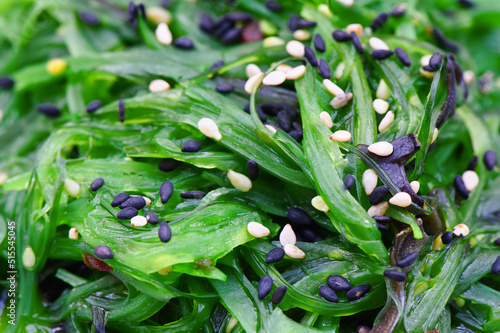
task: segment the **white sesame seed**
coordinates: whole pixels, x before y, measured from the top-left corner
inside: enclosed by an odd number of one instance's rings
[[[265,127],[274,135],[277,131],[278,130],[274,127],[270,125],[266,124]]]
[[[331,100],[330,105],[331,105],[333,109],[339,109],[343,107],[348,104],[353,97],[353,95],[350,91],[349,93],[346,93],[338,95]]]
[[[70,228],[68,236],[70,239],[77,240],[79,235],[78,230],[75,228]]]
[[[74,197],[78,197],[80,193],[80,185],[75,181],[71,179],[67,178],[66,178],[64,183],[64,187],[69,196]]]
[[[171,23],[172,19],[172,16],[170,12],[165,9],[161,7],[147,7],[146,10],[146,15],[149,20],[153,23],[157,25],[162,22],[166,23],[167,25]]]
[[[377,216],[383,216],[386,212],[389,206],[389,202],[385,201],[379,204],[375,205],[374,205],[369,208],[367,212],[370,217]]]
[[[147,220],[144,216],[137,215],[131,218],[131,226],[136,227],[141,227],[146,225],[148,221]]]
[[[335,132],[330,136],[330,138],[331,140],[341,142],[345,142],[349,141],[352,137],[351,133],[349,131],[343,130],[339,130]]]
[[[318,12],[322,13],[325,16],[329,18],[331,18],[333,15],[328,6],[329,5],[324,4],[320,4],[319,6],[318,4]]]
[[[246,176],[240,173],[236,172],[232,170],[228,170],[227,173],[228,178],[233,186],[237,189],[238,189],[244,192],[248,192],[252,187],[252,183],[250,179]]]
[[[463,173],[462,178],[465,186],[468,192],[472,192],[477,186],[479,183],[479,178],[476,172],[472,170],[468,170]]]
[[[27,268],[31,268],[35,266],[36,261],[36,257],[32,248],[28,245],[25,249],[22,256],[23,265]]]
[[[165,276],[169,274],[172,270],[172,266],[167,266],[163,268],[159,270],[158,269],[158,274]]]
[[[380,99],[387,100],[390,96],[390,92],[389,88],[386,83],[383,79],[381,79],[376,92],[376,97]]]
[[[434,76],[434,72],[427,71],[422,68],[424,67],[420,67],[419,69],[419,73],[423,76],[428,79],[432,79]]]
[[[149,85],[149,88],[150,92],[154,93],[168,90],[169,88],[170,90],[170,84],[164,80],[160,79],[156,79],[152,81],[151,81]]]
[[[294,68],[289,65],[285,64],[281,64],[277,66],[276,70],[281,71],[285,73],[286,73],[293,69]]]
[[[261,69],[256,65],[254,64],[248,64],[246,67],[245,71],[248,78],[250,78],[258,74],[262,73]]]
[[[433,131],[433,135],[432,137],[431,144],[435,142],[438,136],[439,132],[438,128],[435,127]]]
[[[418,193],[420,187],[420,183],[417,181],[411,181],[413,182],[409,182],[411,183],[409,184],[413,191],[413,192]]]
[[[333,127],[333,122],[331,117],[329,113],[325,111],[322,111],[319,116],[321,120],[329,129]]]
[[[336,68],[334,73],[334,77],[337,79],[341,78],[343,74],[343,72],[345,68],[345,63],[343,62],[341,62]]]
[[[468,70],[463,72],[463,78],[466,84],[468,84],[468,85],[474,82],[476,77],[474,72],[470,70]]]
[[[165,22],[160,22],[162,23],[159,23],[155,31],[155,34],[157,39],[161,44],[165,45],[169,45],[171,44],[173,39],[172,34],[168,26]]]
[[[378,128],[379,132],[381,132],[385,130],[394,120],[395,119],[395,115],[393,111],[389,111],[384,117],[379,124]]]
[[[376,37],[371,37],[369,40],[369,44],[372,49],[377,50],[389,50],[389,48],[387,44],[382,40]]]
[[[251,94],[254,88],[254,86],[258,86],[259,83],[260,85],[260,80],[263,78],[264,74],[262,73],[255,75],[248,79],[245,84],[244,89],[248,94]]]
[[[427,54],[429,55],[425,55],[420,58],[420,62],[421,66],[424,66],[429,65],[430,58],[432,57],[432,54]]]
[[[306,67],[303,65],[298,65],[300,66],[295,67],[287,72],[286,73],[286,79],[289,80],[295,80],[300,78],[304,75],[306,71]]]
[[[366,194],[369,196],[373,191],[376,188],[378,180],[378,177],[376,173],[373,169],[369,169],[365,170],[362,176],[362,184]]]
[[[257,238],[261,238],[269,235],[270,234],[270,230],[266,227],[260,223],[256,222],[249,222],[247,226],[247,229],[249,233],[253,236]]]
[[[198,123],[198,127],[202,134],[203,134],[208,137],[212,138],[218,141],[222,140],[222,136],[219,130],[217,124],[212,120],[208,118],[201,118]]]
[[[389,107],[389,103],[385,100],[377,98],[373,102],[373,107],[375,111],[379,114],[385,114],[387,111]]]
[[[354,4],[354,0],[337,0],[337,2],[347,7],[352,7]]]
[[[0,186],[2,186],[8,178],[8,173],[6,172],[0,172]]]
[[[345,93],[344,92],[338,85],[337,85],[330,80],[328,79],[324,79],[323,82],[323,84],[325,87],[332,95],[337,96]]]
[[[330,210],[326,203],[321,196],[315,196],[311,201],[312,206],[316,209],[320,211],[326,212],[330,211]]]
[[[272,36],[265,38],[263,41],[263,47],[267,48],[270,47],[280,46],[285,44],[285,41],[282,39],[278,37],[274,36]]]
[[[286,44],[286,51],[293,57],[298,57],[296,58],[304,57],[305,51],[304,45],[298,41],[294,40],[290,41]]]
[[[400,207],[406,207],[410,205],[412,201],[411,198],[411,197],[408,193],[404,192],[399,192],[389,199],[389,203]]]
[[[146,203],[146,206],[150,206],[152,202],[150,198],[143,196],[144,199]]]
[[[290,244],[286,244],[284,247],[284,250],[286,254],[287,255],[291,258],[297,259],[301,259],[305,258],[306,254],[300,249],[294,245]]]
[[[465,224],[457,224],[453,229],[453,235],[456,237],[466,237],[469,233],[469,229],[467,225]]]
[[[361,36],[363,30],[363,26],[360,24],[355,23],[353,24],[349,24],[345,29],[346,32],[350,34],[352,32],[356,33],[356,35]]]
[[[296,39],[300,41],[306,41],[310,39],[311,37],[311,35],[309,31],[301,29],[299,29],[295,31],[294,30],[293,37]]]
[[[279,236],[279,239],[282,246],[284,246],[288,244],[293,245],[295,245],[296,241],[296,236],[290,224],[286,224],[283,228]]]
[[[274,86],[282,84],[286,79],[286,75],[284,72],[280,71],[273,71],[271,72],[265,76],[262,83],[266,85]]]
[[[379,156],[388,156],[392,154],[393,152],[393,146],[392,144],[388,142],[381,141],[376,143],[375,143],[368,146],[368,151]]]

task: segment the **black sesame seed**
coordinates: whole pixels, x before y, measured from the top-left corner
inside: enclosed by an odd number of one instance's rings
[[[440,52],[435,52],[431,57],[429,61],[429,66],[434,70],[438,69],[439,65],[440,66],[442,59]]]
[[[476,154],[472,159],[467,168],[467,170],[474,170],[476,168],[478,161],[478,157]]]
[[[451,231],[445,231],[441,236],[441,240],[443,244],[448,244],[452,241],[453,237],[453,235]]]
[[[293,130],[288,133],[296,142],[300,143],[302,141],[303,137],[303,132],[298,130]]]
[[[500,238],[496,239],[493,243],[494,243],[494,245],[500,246]]]
[[[313,21],[306,20],[304,19],[300,19],[298,23],[298,28],[301,29],[305,29],[315,27],[317,24],[317,22]]]
[[[305,229],[298,230],[298,239],[300,238],[303,240],[301,241],[310,242],[317,242],[322,240],[322,239],[314,230],[307,228],[303,228]]]
[[[289,114],[284,110],[277,113],[277,121],[279,126],[287,133],[291,131],[291,126],[292,120]]]
[[[212,33],[216,25],[216,23],[209,14],[205,13],[202,13],[201,18],[200,16],[199,28],[203,31],[207,33]]]
[[[399,5],[395,7],[394,7],[390,13],[391,16],[395,17],[399,17],[405,14],[406,10],[406,6]]]
[[[0,77],[0,88],[5,89],[10,89],[14,86],[15,82],[14,81],[11,77],[6,75],[7,76],[4,76]]]
[[[137,11],[143,19],[146,19],[146,14],[145,5],[143,3],[139,3],[137,6]]]
[[[118,105],[118,109],[119,121],[123,123],[125,120],[125,105],[123,100],[121,99],[120,98]]]
[[[164,204],[168,202],[168,201],[171,197],[173,193],[174,188],[173,183],[169,181],[166,181],[161,184],[159,192],[161,201]]]
[[[278,305],[283,299],[286,293],[287,289],[287,287],[283,285],[283,286],[278,287],[273,293],[272,296],[272,302],[274,305]]]
[[[98,25],[100,22],[99,17],[96,15],[92,13],[88,12],[79,12],[78,14],[80,19],[85,23],[89,25]]]
[[[331,75],[331,70],[329,64],[323,59],[319,59],[317,70],[319,75],[323,77],[325,79],[330,79]]]
[[[372,29],[374,31],[380,28],[384,25],[385,25],[388,19],[389,15],[386,13],[381,12],[375,19],[374,19],[370,25],[370,26]]]
[[[130,1],[128,7],[128,21],[131,23],[135,23],[136,21],[135,22],[136,17],[137,9],[133,1]]]
[[[361,42],[359,38],[355,32],[351,32],[351,36],[353,44],[356,50],[359,54],[364,54],[364,49],[362,46]]]
[[[180,197],[184,199],[198,199],[202,198],[206,195],[204,192],[200,191],[188,191],[180,193]]]
[[[389,227],[386,225],[376,222],[376,225],[378,229],[382,232],[385,232],[389,230]]]
[[[465,8],[473,8],[475,5],[472,1],[468,0],[458,0],[458,4]]]
[[[188,37],[187,36],[183,36],[178,38],[173,42],[173,45],[177,48],[185,50],[190,50],[194,48],[194,44],[192,40]]]
[[[325,52],[326,50],[325,42],[324,41],[320,34],[316,33],[318,34],[315,34],[313,42],[314,44],[315,49],[319,52]]]
[[[266,262],[267,264],[274,263],[281,261],[284,257],[285,253],[284,249],[279,247],[276,247],[269,251],[267,256],[266,258]]]
[[[355,180],[354,176],[350,174],[346,174],[346,175],[344,179],[344,186],[346,190],[350,190],[354,184]]]
[[[407,67],[411,66],[411,61],[406,51],[401,48],[397,47],[395,50],[396,55],[402,64]]]
[[[189,140],[184,143],[181,149],[182,152],[198,152],[201,148],[201,142],[197,140],[191,139],[193,140]]]
[[[258,286],[258,298],[262,300],[263,299],[269,294],[272,289],[273,283],[272,278],[268,275],[264,275],[260,280]]]
[[[233,27],[235,28],[231,28],[224,33],[221,38],[221,42],[224,44],[229,45],[227,44],[232,44],[238,41],[243,30],[243,28],[241,27]]]
[[[383,274],[384,274],[384,276],[394,281],[401,282],[405,281],[406,279],[406,275],[403,273],[399,271],[391,270],[385,270]]]
[[[127,207],[133,207],[139,210],[145,207],[146,203],[146,200],[141,196],[134,196],[127,199],[127,200],[120,204],[119,208],[122,209],[123,209]]]
[[[55,118],[59,117],[61,113],[60,109],[56,106],[52,104],[41,104],[37,106],[37,110],[41,113],[51,118]]]
[[[346,291],[352,289],[351,285],[349,281],[343,277],[339,275],[330,275],[327,280],[327,283],[330,288],[336,291]]]
[[[418,257],[418,252],[412,252],[405,257],[397,262],[397,265],[400,267],[407,267],[412,265]]]
[[[393,51],[387,50],[375,50],[371,52],[371,56],[375,59],[379,60],[383,60],[388,58],[392,56],[394,53]]]
[[[233,22],[248,22],[252,20],[252,18],[250,14],[243,12],[231,12],[224,17],[227,19]]]
[[[246,164],[247,171],[249,175],[250,180],[255,181],[258,177],[259,173],[259,169],[258,165],[255,161],[251,160],[248,160]]]
[[[337,30],[332,33],[333,38],[338,42],[344,42],[348,41],[352,39],[352,37],[350,34],[343,30]]]
[[[209,71],[214,71],[220,69],[223,65],[224,67],[225,62],[222,60],[220,60],[216,62],[210,67]]]
[[[371,290],[371,286],[367,284],[363,284],[365,285],[359,285],[349,290],[346,295],[347,300],[350,302],[357,300],[363,297],[364,296]]]
[[[171,0],[161,0],[160,5],[160,6],[164,8],[168,8],[170,6],[171,2]]]
[[[454,180],[454,185],[457,191],[463,198],[468,199],[469,195],[469,194],[465,186],[462,176],[458,175],[457,175]]]
[[[292,208],[287,211],[287,217],[290,221],[292,224],[301,225],[308,225],[312,223],[313,222],[311,218],[309,216],[303,209],[297,207],[293,208]]]
[[[265,114],[260,106],[256,106],[256,110],[259,118],[264,124],[267,120],[267,118]],[[248,103],[246,103],[243,109],[243,111],[249,114],[250,114],[250,104]]]
[[[86,110],[88,113],[92,113],[99,109],[102,105],[102,102],[99,100],[94,100],[87,105]]]
[[[425,65],[421,68],[424,70],[428,72],[432,72],[436,70],[435,69],[428,65]]]
[[[496,275],[500,274],[500,257],[499,255],[493,264],[491,268],[491,270],[492,274]]]
[[[216,90],[220,93],[221,93],[225,94],[230,93],[234,90],[234,86],[230,84],[220,83],[216,86]]]
[[[383,185],[378,187],[373,190],[369,197],[369,201],[371,205],[375,205],[380,204],[389,193],[389,190],[387,185]]]
[[[383,223],[388,223],[392,221],[392,219],[390,217],[386,216],[374,215],[373,218],[374,218],[376,222]]]
[[[159,220],[159,219],[158,215],[153,212],[146,212],[145,215],[146,220],[151,224],[154,225],[158,224]]]
[[[489,150],[484,154],[484,158],[483,159],[486,167],[490,172],[498,163],[498,157],[496,152],[492,150]]]
[[[123,203],[125,201],[130,197],[128,193],[122,192],[115,196],[112,201],[111,204],[112,207],[116,207]]]
[[[457,52],[459,51],[459,47],[455,44],[447,39],[446,38],[442,33],[442,32],[435,28],[433,28],[433,34],[436,39],[437,42],[440,46],[453,52]]]
[[[292,32],[297,30],[299,26],[300,17],[296,15],[292,15],[289,19],[288,26],[289,28]]]
[[[280,3],[276,1],[272,0],[269,0],[265,2],[265,6],[270,10],[274,12],[278,12],[282,11],[282,7]]]
[[[330,287],[323,285],[319,287],[319,295],[328,302],[337,303],[339,302],[339,300],[334,290],[333,291]]]
[[[111,259],[113,258],[113,254],[111,250],[108,246],[103,245],[99,245],[94,248],[94,253],[97,258],[102,259]]]
[[[160,224],[158,231],[158,236],[161,242],[168,242],[171,238],[172,235],[170,226],[165,221],[161,221]]]
[[[116,217],[121,220],[126,220],[130,219],[135,216],[138,215],[138,212],[136,208],[132,207],[127,207],[125,208],[119,212],[118,212]]]
[[[221,37],[227,32],[231,29],[234,28],[235,24],[229,20],[225,18],[223,18],[217,22],[214,28],[215,29],[213,33],[214,37],[219,38]]]
[[[183,163],[180,161],[170,158],[166,158],[161,160],[158,167],[160,168],[158,169],[165,172],[169,172],[174,170]]]
[[[104,179],[102,178],[97,178],[91,183],[90,188],[91,191],[96,191],[102,187],[104,183]]]
[[[308,60],[310,64],[314,67],[318,66],[318,60],[317,62],[316,56],[314,50],[307,46],[305,46],[304,49],[305,53],[304,57]]]

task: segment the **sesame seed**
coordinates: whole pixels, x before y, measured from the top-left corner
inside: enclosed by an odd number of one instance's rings
[[[298,28],[301,29],[308,28],[312,28],[316,26],[317,24],[317,22],[316,21],[312,21],[303,19],[300,19],[298,22]]]
[[[209,69],[209,71],[215,71],[219,69],[225,65],[225,62],[223,60],[219,60],[215,62]]]
[[[353,32],[356,33],[357,36],[361,36],[363,30],[363,26],[360,24],[355,23],[353,24],[348,24],[350,25],[346,26],[345,31],[349,34]]]
[[[390,14],[391,14],[391,16],[397,17],[401,16],[405,14],[407,5],[404,3],[402,3],[393,8]]]
[[[420,187],[420,183],[417,181],[413,181],[409,184],[410,186],[413,191],[413,192],[418,193]]]
[[[490,171],[498,164],[498,157],[496,152],[492,150],[487,150],[484,155],[483,160],[487,169]]]
[[[183,36],[178,38],[173,42],[173,46],[179,49],[187,50],[191,50],[194,49],[194,43],[191,38],[190,38],[186,36]]]
[[[236,172],[232,170],[228,170],[227,173],[228,178],[233,186],[237,189],[238,189],[244,192],[248,192],[252,187],[252,183],[250,179],[246,176],[240,173]]]
[[[270,47],[274,47],[278,46],[285,45],[285,41],[282,39],[278,37],[274,36],[272,36],[265,38],[263,41],[263,47],[267,48]]]
[[[181,151],[184,152],[198,152],[201,148],[201,142],[200,142],[197,140],[192,139],[185,142],[181,148]]]
[[[289,132],[291,130],[291,126],[292,122],[291,115],[285,110],[281,110],[283,111],[279,111],[277,115],[277,120],[279,127],[285,131],[285,132]]]
[[[397,265],[402,268],[410,266],[415,262],[418,257],[418,252],[411,252],[405,257],[397,262]]]
[[[274,263],[281,261],[284,257],[285,253],[284,249],[280,247],[276,247],[269,251],[267,256],[266,258],[266,262],[267,264]]]
[[[352,39],[352,44],[353,42],[354,47],[359,54],[364,54],[364,48],[363,48],[360,40],[358,36],[355,32],[351,32],[350,35]]]
[[[379,132],[382,132],[394,122],[395,116],[394,112],[393,111],[389,111],[384,117],[379,124],[378,128]]]
[[[119,121],[123,123],[125,120],[125,105],[123,100],[121,98],[118,102],[118,111]]]
[[[293,208],[292,208],[287,211],[287,217],[293,224],[298,225],[308,225],[312,223],[313,222],[309,216],[303,209],[297,207]]]
[[[201,132],[201,133],[210,138],[212,138],[218,141],[222,140],[222,136],[216,123],[212,120],[208,118],[203,118],[198,121],[198,127]]]
[[[305,53],[304,55],[307,61],[314,67],[318,66],[318,62],[316,58],[316,54],[315,54],[314,50],[307,46],[305,46],[304,49]]]
[[[336,110],[341,108],[345,106],[350,102],[353,97],[353,95],[350,91],[349,93],[340,94],[336,96],[331,100],[330,104],[332,107],[332,108]]]
[[[396,206],[403,207],[408,207],[412,202],[411,197],[408,193],[404,192],[398,192],[400,193],[396,193],[393,197],[389,199],[389,203]]]
[[[352,7],[354,4],[354,0],[335,0],[339,3],[347,7]]]
[[[300,78],[304,75],[306,71],[306,67],[304,65],[300,65],[298,66],[293,68],[286,72],[286,79],[289,80],[295,80]]]
[[[303,251],[296,246],[291,244],[285,244],[284,247],[285,254],[291,258],[296,259],[304,259],[306,255]]]
[[[328,79],[324,79],[322,82],[325,87],[332,95],[337,96],[345,93],[344,92],[344,91],[338,86],[330,80]]]
[[[67,62],[64,60],[60,58],[53,58],[47,62],[46,69],[48,73],[54,76],[60,75],[61,74],[66,70],[67,66]]]
[[[289,65],[285,64],[281,64],[277,66],[276,70],[281,71],[285,73],[288,73],[291,69],[292,71],[292,67]],[[287,78],[288,80],[288,77]]]
[[[390,92],[389,88],[386,83],[383,79],[381,79],[377,89],[376,92],[376,97],[379,99],[387,100],[390,96]]]
[[[141,196],[132,196],[130,197],[119,205],[119,209],[123,209],[127,207],[133,207],[138,210],[139,210],[145,207],[146,205],[146,200]]]
[[[492,263],[491,272],[492,274],[496,275],[500,274],[500,257],[499,255],[493,264]]]
[[[470,70],[467,70],[463,72],[463,78],[466,84],[469,85],[473,83],[475,81],[476,77],[475,73],[474,72]]]
[[[172,16],[170,12],[164,8],[160,7],[148,7],[146,10],[146,15],[147,19],[151,21],[153,24],[157,25],[161,23],[162,22],[166,23],[167,25],[171,23],[172,19]]]
[[[468,170],[464,172],[462,176],[463,182],[467,191],[470,193],[471,192],[476,188],[479,183],[479,178],[476,172],[471,170]]]
[[[377,216],[383,216],[387,210],[389,206],[389,203],[386,201],[376,205],[372,206],[368,209],[367,213],[370,217]]]
[[[306,41],[310,39],[311,37],[311,35],[309,31],[301,29],[299,29],[295,31],[294,30],[293,37],[299,41]]]
[[[394,149],[393,145],[391,143],[383,141],[382,141],[374,143],[368,146],[368,151],[376,155],[381,156],[388,156],[392,154]]]
[[[268,236],[270,234],[270,230],[266,227],[260,223],[256,222],[249,222],[247,225],[247,230],[249,234],[257,238],[260,238]]]
[[[327,280],[327,283],[330,288],[335,291],[346,291],[351,289],[352,288],[350,282],[345,278],[339,275],[330,275]]]
[[[303,132],[298,130],[293,130],[288,133],[296,142],[300,143],[302,141],[303,137]]]
[[[399,271],[391,270],[385,270],[383,274],[385,274],[383,275],[391,280],[399,282],[402,282],[406,280],[406,275],[403,273]]]
[[[500,246],[500,238],[498,238],[493,242],[494,244],[495,245]]]
[[[389,193],[389,190],[387,185],[383,185],[375,188],[372,192],[369,197],[369,201],[371,205],[376,205],[380,204]]]
[[[321,121],[329,128],[332,128],[333,126],[333,122],[331,117],[329,113],[325,111],[322,111],[319,116]]]
[[[143,216],[138,215],[131,218],[131,226],[134,227],[141,227],[146,225],[148,221],[147,220],[144,216]]]
[[[336,30],[332,33],[332,37],[338,42],[345,42],[351,40],[352,38],[351,34],[343,30]]]
[[[0,88],[5,89],[11,89],[14,85],[15,83],[13,79],[9,76],[5,75],[0,77]]]
[[[168,242],[171,238],[172,234],[171,229],[167,222],[165,221],[161,221],[159,227],[158,232],[158,236],[161,242]]]
[[[330,18],[333,16],[333,15],[330,10],[328,6],[329,5],[324,4],[320,4],[319,6],[318,4],[318,12],[322,13],[325,17]]]
[[[263,299],[269,294],[272,289],[273,283],[271,276],[267,275],[264,275],[260,280],[258,286],[258,298],[262,300]]]
[[[347,173],[344,179],[344,186],[346,190],[350,190],[354,184],[355,180],[353,175]]]
[[[145,201],[146,205],[144,206],[150,206],[152,202],[150,198],[143,196],[142,197]]]
[[[161,202],[165,204],[165,202],[166,204],[173,194],[174,187],[172,182],[168,181],[166,181],[161,184],[159,191]]]
[[[428,63],[429,67],[433,70],[437,69],[441,64],[442,58],[440,52],[435,52],[430,58]]]
[[[262,82],[265,85],[269,85],[274,86],[282,84],[286,79],[286,75],[284,72],[280,71],[273,71],[271,72],[265,76]]]
[[[323,198],[320,196],[315,196],[311,201],[311,205],[316,209],[320,211],[327,212],[331,211],[330,210]]]
[[[441,31],[436,28],[433,28],[432,31],[434,37],[435,37],[437,44],[441,46],[443,48],[449,50],[453,52],[459,52],[459,47],[455,44],[447,39],[443,34]]]
[[[79,196],[80,192],[80,185],[75,181],[71,179],[67,178],[66,177],[64,184],[65,191],[69,194],[68,195],[75,198]]]
[[[68,235],[68,238],[75,240],[77,240],[79,236],[78,230],[75,228],[70,228]]]
[[[270,134],[275,134],[277,131],[278,130],[274,127],[268,124],[265,125],[265,127],[272,133]]]
[[[162,23],[159,23],[155,31],[155,34],[158,41],[159,42],[164,45],[169,45],[172,43],[173,39],[172,34],[168,26],[165,22],[160,22]]]
[[[431,140],[431,144],[435,142],[437,138],[439,133],[439,129],[435,127],[433,131],[432,139]]]
[[[424,66],[429,65],[430,58],[433,56],[430,54],[426,54],[428,55],[425,55],[420,58],[420,62],[421,66]]]
[[[32,248],[28,245],[25,249],[22,256],[23,265],[28,269],[34,267],[36,263],[36,257]]]
[[[300,57],[304,57],[305,53],[304,45],[298,41],[294,40],[290,41],[286,44],[286,50],[290,56],[300,58]]]
[[[382,12],[374,19],[370,25],[370,26],[372,29],[372,31],[374,31],[386,24],[387,21],[389,16],[388,15],[387,13]]]
[[[283,299],[286,293],[287,289],[288,288],[284,285],[279,287],[273,292],[272,297],[272,302],[274,305],[278,305]]]
[[[261,69],[258,66],[254,64],[248,64],[245,69],[245,72],[248,78],[250,78],[254,76],[255,75],[262,73]]]
[[[278,12],[282,11],[282,7],[280,3],[276,1],[272,0],[268,0],[265,2],[265,6],[270,10],[274,12]]]
[[[113,258],[113,254],[111,250],[108,246],[103,245],[99,245],[94,248],[94,253],[97,258],[102,259],[111,259]]]
[[[180,193],[180,197],[184,199],[199,199],[203,198],[206,194],[204,192],[200,191],[185,191],[187,192],[182,192]]]
[[[371,56],[375,59],[378,60],[382,60],[386,59],[390,57],[394,54],[394,52],[389,50],[375,50],[371,52]]]
[[[385,216],[375,215],[371,217],[377,222],[384,223],[388,223],[392,222],[392,218]]]
[[[56,106],[52,104],[44,103],[46,104],[41,104],[37,106],[37,110],[48,117],[52,118],[56,118],[60,116],[62,114],[61,113],[60,109]]]
[[[363,297],[371,290],[371,286],[367,284],[362,284],[364,285],[359,285],[349,290],[346,295],[347,300],[350,302],[357,300]]]
[[[104,179],[102,178],[97,178],[91,183],[90,188],[91,191],[96,191],[102,187],[104,183]]]
[[[249,160],[246,164],[247,171],[249,175],[250,180],[254,181],[255,180],[258,178],[259,173],[259,169],[258,165],[255,161],[251,160]]]
[[[315,34],[313,42],[315,49],[319,52],[325,52],[326,50],[325,42],[324,41],[320,34],[316,33],[318,34]]]
[[[171,158],[166,158],[161,160],[158,166],[159,170],[163,171],[164,172],[169,172],[174,170],[179,166],[183,163],[182,162]]]
[[[376,37],[371,37],[369,40],[369,44],[372,49],[375,50],[389,50],[389,48],[387,44],[382,40]]]
[[[226,94],[230,93],[234,90],[234,86],[230,84],[223,83],[219,83],[216,87],[216,91],[220,93]]]
[[[112,207],[116,207],[123,203],[124,202],[130,197],[127,193],[123,192],[115,196],[112,201],[111,204]]]
[[[260,80],[264,77],[264,74],[262,73],[255,75],[248,79],[245,84],[244,89],[248,94],[251,94],[255,86],[257,86],[260,84]]]
[[[286,224],[283,228],[279,236],[280,242],[283,247],[287,244],[295,245],[296,241],[296,236],[290,224]]]
[[[88,113],[92,113],[99,109],[102,105],[102,102],[98,100],[95,100],[91,102],[86,106],[86,110]]]
[[[448,244],[452,241],[453,237],[453,236],[452,232],[448,231],[445,231],[441,236],[441,240],[443,244]]]
[[[345,64],[346,63],[342,62],[338,64],[335,71],[334,76],[336,79],[340,79],[342,77],[344,69],[345,69]]]
[[[149,85],[149,88],[150,92],[154,93],[168,90],[169,88],[170,90],[170,84],[164,80],[160,79],[156,79],[152,81],[151,81]]]
[[[467,225],[465,224],[458,224],[453,228],[453,232],[452,233],[454,238],[462,237],[466,237],[469,233],[469,229]]]
[[[422,70],[426,72],[433,72],[435,71],[430,65],[426,65],[422,67]]]
[[[412,66],[411,65],[411,61],[406,51],[401,48],[397,47],[399,48],[395,48],[395,53],[400,62],[406,67]]]
[[[366,195],[370,196],[370,195],[376,187],[377,185],[378,180],[378,176],[377,175],[373,169],[368,169],[364,171],[362,178],[362,184],[365,191]],[[380,215],[384,215],[382,214],[377,214]]]
[[[423,76],[428,79],[432,79],[434,77],[434,73],[426,70],[422,67],[419,68],[419,73]]]
[[[100,22],[99,17],[96,15],[92,13],[88,12],[82,12],[84,11],[80,12],[79,11],[78,15],[81,21],[89,25],[90,25],[94,26],[99,24]]]
[[[329,302],[336,303],[338,303],[339,300],[334,290],[333,291],[330,287],[323,285],[319,287],[319,295],[324,299]]]
[[[376,112],[380,114],[385,114],[387,111],[389,107],[389,103],[387,101],[378,98],[373,101],[373,107]]]
[[[147,222],[153,225],[154,225],[158,224],[159,220],[159,219],[158,215],[153,212],[147,212],[145,213],[145,217],[147,221]]]
[[[290,30],[291,31],[293,32],[299,28],[299,23],[300,17],[297,15],[291,15],[289,19],[288,26]]]
[[[331,75],[331,69],[328,63],[323,59],[319,59],[317,70],[319,75],[325,79],[330,79]]]
[[[127,220],[132,218],[138,214],[138,212],[136,208],[129,206],[130,207],[126,207],[116,214],[117,219],[122,220]]]

